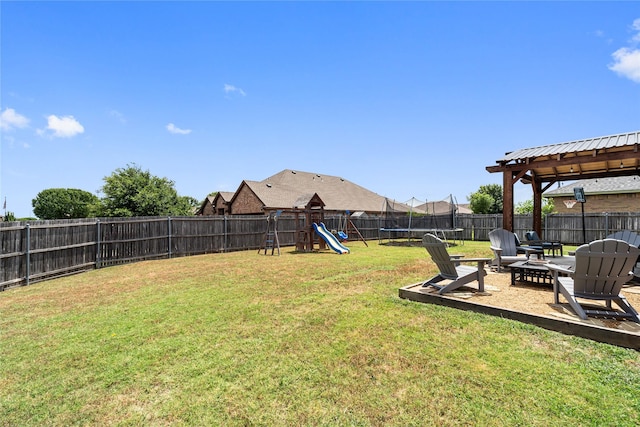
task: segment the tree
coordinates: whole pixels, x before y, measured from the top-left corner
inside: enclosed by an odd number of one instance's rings
[[[486,214],[491,213],[491,208],[494,204],[494,199],[490,195],[483,193],[478,192],[470,194],[469,199],[470,203],[470,209],[476,214]]]
[[[98,197],[91,193],[83,190],[77,189],[52,188],[43,190],[32,201],[33,212],[39,219],[45,219],[85,218],[95,216],[99,203]]]
[[[503,195],[502,186],[497,184],[489,184],[487,185],[481,185],[477,191],[471,194],[468,198],[470,202],[470,207],[474,213],[486,213],[493,214],[502,213],[503,209]],[[481,193],[483,195],[489,196],[490,200],[484,197],[480,197]],[[491,202],[487,212],[486,203]],[[474,203],[477,207],[478,211],[473,207]]]
[[[157,216],[180,216],[193,214],[194,199],[188,196],[180,197],[174,187],[174,182],[166,178],[162,178],[152,175],[148,170],[144,171],[138,166],[134,164],[126,167],[116,169],[111,175],[104,178],[104,184],[100,191],[104,194],[102,201],[102,215],[110,217]]]
[[[198,208],[200,205],[202,203],[195,198],[190,196],[181,196],[182,201],[188,205],[191,209],[189,213],[189,214],[193,214],[195,212],[195,208]]]
[[[480,186],[478,191],[482,193],[487,194],[493,198],[494,202],[491,208],[491,213],[497,214],[498,213],[502,213],[503,209],[503,190],[501,185],[497,184],[489,184]]]
[[[533,213],[533,200],[529,199],[529,200],[524,201],[517,204],[514,210],[516,214],[524,215]],[[542,198],[542,208],[541,210],[543,215],[553,214],[555,210],[554,204],[552,199]]]

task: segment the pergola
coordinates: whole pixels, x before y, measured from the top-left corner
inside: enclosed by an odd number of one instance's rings
[[[640,131],[627,133],[522,149],[512,152],[506,153],[504,157],[496,161],[497,165],[485,167],[489,173],[503,172],[503,228],[513,231],[513,218],[514,214],[513,189],[514,184],[519,181],[525,184],[531,184],[533,191],[533,229],[542,236],[542,193],[556,182],[593,178],[638,175],[640,166]]]

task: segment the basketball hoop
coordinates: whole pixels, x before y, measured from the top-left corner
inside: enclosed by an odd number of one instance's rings
[[[573,207],[577,202],[577,200],[565,200],[563,201],[565,205],[568,209],[574,208]]]

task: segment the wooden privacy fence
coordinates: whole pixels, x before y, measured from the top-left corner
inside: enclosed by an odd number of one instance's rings
[[[261,247],[267,226],[266,216],[239,216],[217,217],[175,217],[114,218],[36,221],[30,223],[16,222],[0,222],[0,290],[91,269],[144,260],[243,250],[256,250]],[[502,215],[427,215],[410,217],[405,215],[397,217],[371,217],[350,218],[366,240],[381,239],[381,228],[441,229],[448,230],[455,228],[462,229],[457,239],[486,241],[490,230],[502,227]],[[618,230],[628,229],[636,231],[640,229],[640,213],[599,214],[585,214],[585,232],[587,241],[598,239]],[[558,214],[545,217],[543,238],[557,240],[567,244],[583,243],[581,215]],[[306,225],[303,218],[297,220],[292,216],[283,216],[278,219],[278,235],[281,246],[295,246],[297,229]],[[325,223],[329,230],[347,230],[345,216],[325,216]],[[532,216],[515,216],[515,232],[521,236],[532,227]],[[407,237],[399,233],[391,237]],[[350,240],[356,240],[357,236],[350,235]]]
[[[261,247],[267,226],[266,216],[233,216],[228,217],[155,217],[87,219],[0,223],[0,291],[7,288],[96,268],[152,259],[176,257],[210,253],[257,249]],[[285,216],[278,219],[278,232],[280,244],[284,246],[295,246],[296,229],[305,225],[303,218],[298,225],[295,218]],[[361,218],[358,227],[365,239],[379,238],[380,218]],[[328,217],[325,222],[329,229],[338,229],[343,222],[341,217]]]
[[[578,245],[604,238],[613,233],[620,230],[631,230],[636,231],[640,230],[640,212],[628,213],[584,213],[584,238],[583,234],[583,218],[581,214],[551,214],[543,218],[543,227],[541,239],[559,241],[568,245]],[[502,214],[486,215],[474,215],[464,214],[456,217],[457,226],[463,229],[462,234],[465,240],[487,241],[489,232],[496,228],[502,228]],[[533,221],[531,215],[514,215],[514,232],[524,241],[525,232],[532,230]]]

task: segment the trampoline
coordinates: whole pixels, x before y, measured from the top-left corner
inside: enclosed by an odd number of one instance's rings
[[[380,233],[387,233],[387,240],[391,240],[391,236],[395,234],[397,236],[402,233],[406,233],[409,239],[414,236],[421,239],[424,234],[431,233],[448,244],[450,241],[454,244],[460,243],[460,245],[464,245],[463,233],[464,229],[462,228],[449,229],[431,228],[381,228]]]
[[[423,201],[413,198],[403,204],[409,211],[402,213],[395,209],[390,209],[388,202],[384,223],[380,224],[380,242],[385,233],[388,240],[395,238],[401,238],[404,234],[409,240],[414,237],[421,239],[424,234],[431,233],[445,242],[459,243],[464,246],[463,233],[464,229],[457,226],[456,219],[457,205],[451,194],[445,200],[431,202]]]

